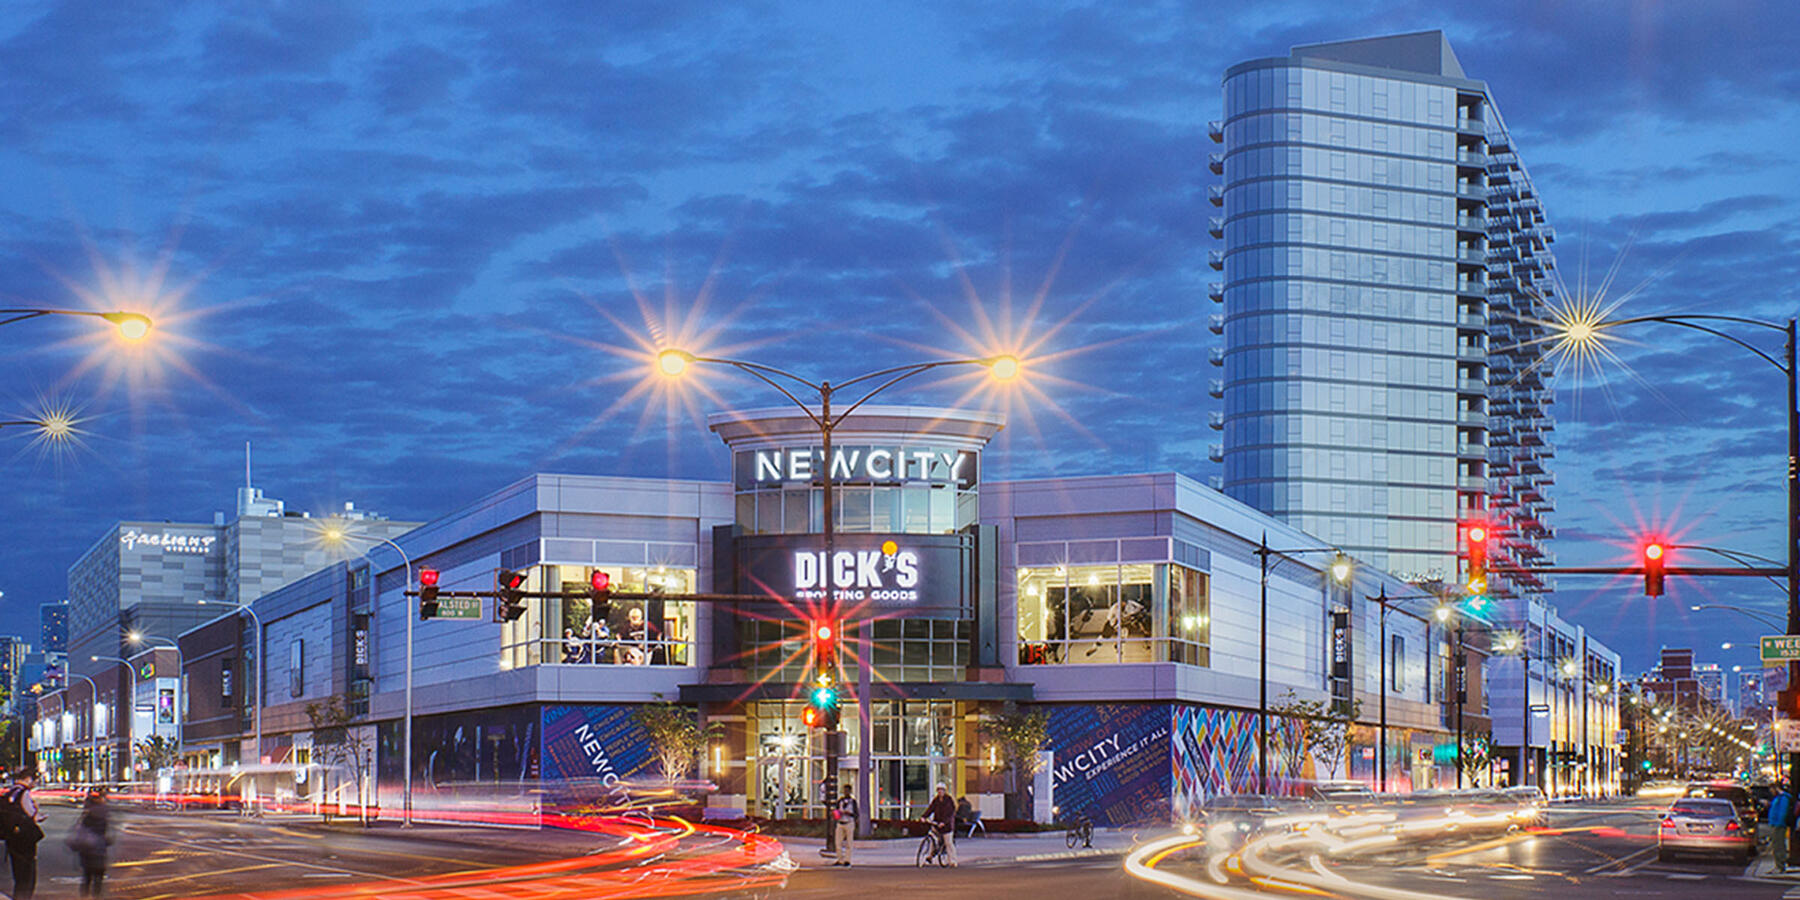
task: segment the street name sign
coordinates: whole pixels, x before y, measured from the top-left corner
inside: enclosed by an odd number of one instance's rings
[[[1774,635],[1761,637],[1760,646],[1761,660],[1764,666],[1772,666],[1792,661],[1800,661],[1800,635]]]
[[[482,599],[478,597],[446,597],[440,599],[438,609],[435,618],[446,619],[480,619],[482,615]]]

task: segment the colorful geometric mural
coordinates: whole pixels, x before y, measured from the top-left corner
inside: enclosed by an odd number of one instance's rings
[[[1115,826],[1168,819],[1170,707],[1164,703],[1051,706],[1047,749],[1055,755],[1052,771],[1053,801],[1065,821],[1085,814],[1097,826]]]
[[[1223,794],[1259,792],[1257,714],[1252,712],[1180,705],[1175,709],[1172,736],[1173,804],[1176,817],[1191,818],[1207,798]],[[1313,763],[1304,748],[1301,722],[1281,717],[1271,717],[1269,733],[1270,757],[1268,792],[1282,794],[1302,794],[1313,779]]]

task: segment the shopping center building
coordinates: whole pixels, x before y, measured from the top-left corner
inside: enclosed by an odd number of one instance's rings
[[[182,634],[190,744],[219,747],[188,780],[228,786],[232,767],[253,760],[315,772],[276,789],[297,798],[344,799],[351,759],[366,760],[386,811],[400,808],[409,618],[412,632],[414,808],[420,816],[469,804],[528,812],[605,800],[618,781],[659,781],[650,740],[631,713],[647,704],[675,700],[723,727],[697,766],[715,809],[817,816],[824,741],[800,722],[809,605],[823,596],[822,572],[834,574],[847,621],[865,623],[875,669],[867,733],[847,678],[845,780],[858,773],[866,739],[877,817],[915,816],[940,781],[994,817],[1006,812],[1007,764],[980,724],[1000,709],[1046,710],[1051,734],[1025,815],[1086,813],[1102,824],[1181,814],[1211,794],[1258,790],[1260,671],[1271,710],[1308,700],[1362,701],[1342,758],[1310,753],[1298,719],[1270,716],[1268,790],[1297,792],[1314,779],[1386,777],[1398,790],[1456,785],[1456,721],[1471,739],[1489,730],[1482,676],[1485,639],[1469,638],[1463,700],[1457,717],[1454,625],[1441,624],[1419,588],[1364,566],[1344,584],[1332,578],[1333,548],[1177,473],[1160,473],[987,482],[983,451],[1006,423],[995,413],[871,404],[833,431],[834,555],[823,560],[823,456],[812,420],[786,409],[721,412],[708,420],[733,459],[729,481],[535,474],[393,539],[407,558],[379,547],[258,597],[255,621],[233,614]],[[526,571],[528,592],[567,591],[567,599],[534,599],[515,622],[495,623],[489,599],[478,617],[419,620],[408,577],[424,566],[439,571],[441,591],[492,590],[498,569]],[[596,569],[609,573],[615,590],[649,597],[617,600],[598,618],[581,593]],[[1385,768],[1375,750],[1384,691],[1388,740]],[[333,697],[346,707],[348,727],[319,718]],[[769,598],[704,602],[681,599],[694,592]],[[1265,616],[1261,547],[1269,552]]]

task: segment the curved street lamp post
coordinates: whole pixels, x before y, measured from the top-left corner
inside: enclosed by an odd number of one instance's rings
[[[47,316],[69,316],[98,318],[110,323],[118,329],[120,336],[128,340],[137,341],[147,336],[153,327],[151,318],[141,313],[124,311],[100,311],[45,308],[13,308],[0,310],[0,326]]]
[[[1787,635],[1800,635],[1800,367],[1796,367],[1796,320],[1790,317],[1784,325],[1771,321],[1739,316],[1708,314],[1665,314],[1630,317],[1608,321],[1578,321],[1561,323],[1562,339],[1576,346],[1592,346],[1599,341],[1604,331],[1639,323],[1657,323],[1673,325],[1709,334],[1729,341],[1750,352],[1783,373],[1787,389],[1785,414],[1786,422],[1788,458],[1786,477],[1788,507],[1786,525]],[[1722,329],[1726,325],[1750,326],[1780,333],[1785,337],[1780,358]],[[1789,753],[1789,784],[1800,784],[1800,752]],[[1800,685],[1800,661],[1788,662],[1789,685]]]
[[[1325,552],[1334,553],[1335,557],[1329,567],[1332,578],[1340,584],[1348,584],[1351,573],[1350,560],[1338,548],[1321,546],[1286,549],[1269,548],[1266,530],[1262,535],[1258,547],[1252,551],[1260,558],[1260,597],[1259,630],[1260,636],[1258,722],[1258,793],[1268,793],[1267,759],[1268,755],[1268,588],[1271,565],[1269,558],[1271,554],[1288,559],[1304,553]]]
[[[399,555],[404,565],[405,577],[401,592],[402,616],[406,622],[403,743],[403,782],[402,827],[411,827],[413,823],[412,760],[413,731],[414,625],[415,616],[406,607],[406,592],[413,584],[412,564],[408,555],[400,546],[387,537],[353,532],[338,527],[326,530],[322,536],[327,543],[340,544],[354,539],[371,541],[386,545]],[[371,572],[371,596],[378,605],[378,573]],[[260,732],[260,700],[259,696],[258,727]],[[258,752],[260,757],[260,738]]]
[[[232,611],[249,615],[255,629],[255,645],[252,655],[255,662],[255,670],[252,674],[254,682],[254,692],[251,696],[254,716],[254,732],[255,742],[252,763],[260,764],[262,760],[262,708],[264,641],[264,632],[260,618],[250,604],[232,605]],[[200,605],[209,605],[205,599],[197,601]],[[241,727],[241,719],[237,727]]]
[[[679,348],[666,348],[655,356],[655,370],[669,378],[680,377],[695,363],[732,367],[767,384],[796,406],[820,431],[824,464],[819,472],[823,495],[822,539],[827,560],[831,559],[835,541],[834,502],[835,484],[832,473],[832,440],[834,429],[865,403],[884,390],[924,372],[945,367],[978,366],[988,369],[993,378],[1004,381],[1018,376],[1022,370],[1021,360],[1009,355],[932,361],[892,367],[866,373],[835,384],[829,381],[814,382],[797,374],[755,362],[695,355]],[[859,749],[857,835],[866,836],[870,833],[872,768],[872,699],[873,689],[872,636],[866,623],[859,625],[860,660],[857,689]],[[841,411],[833,414],[832,403],[839,391],[876,383]],[[778,379],[782,379],[818,397],[817,412]],[[836,784],[836,753],[827,751],[827,779]],[[836,614],[836,588],[827,587],[827,614]]]

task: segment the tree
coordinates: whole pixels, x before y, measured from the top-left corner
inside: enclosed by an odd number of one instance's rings
[[[1471,787],[1480,787],[1484,776],[1491,777],[1491,741],[1489,736],[1484,734],[1466,736],[1463,742],[1461,761],[1466,781]]]
[[[1284,694],[1283,702],[1270,708],[1273,714],[1295,719],[1301,723],[1301,745],[1330,775],[1338,775],[1347,748],[1349,727],[1361,714],[1361,699],[1346,704],[1340,700],[1300,700],[1291,688]]]
[[[986,739],[997,747],[999,756],[1008,764],[1007,818],[1029,818],[1029,783],[1042,767],[1042,760],[1039,752],[1048,741],[1049,713],[1042,711],[1021,712],[1010,702],[1007,707],[982,721],[981,730]]]
[[[147,770],[153,773],[172,766],[179,760],[179,751],[173,740],[160,735],[153,735],[137,743],[138,758],[143,762]]]
[[[710,743],[723,737],[723,726],[716,722],[701,725],[697,710],[677,704],[663,701],[638,707],[632,714],[632,719],[645,730],[666,781],[671,783],[687,775]]]
[[[369,823],[367,812],[368,803],[364,792],[373,764],[373,737],[370,730],[353,728],[357,718],[342,695],[334,695],[323,700],[307,703],[306,714],[312,725],[314,756],[333,769],[341,767],[348,770],[354,780],[359,818],[365,826]],[[323,813],[328,820],[330,813],[322,804]]]

